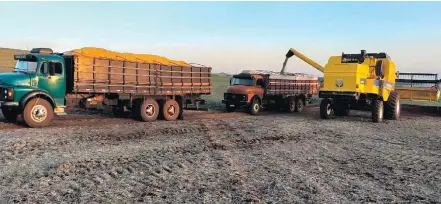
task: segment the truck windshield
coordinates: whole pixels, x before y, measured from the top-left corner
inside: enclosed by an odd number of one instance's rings
[[[246,79],[248,78],[233,78],[231,82],[231,85],[241,85],[254,86],[254,80],[250,78]]]
[[[15,70],[16,72],[33,73],[37,72],[36,71],[37,66],[37,62],[25,61],[20,60],[16,62]]]

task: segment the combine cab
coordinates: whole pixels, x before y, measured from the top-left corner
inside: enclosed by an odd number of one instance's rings
[[[399,94],[402,100],[413,101],[436,102],[440,99],[440,92],[439,85],[440,81],[438,78],[438,74],[426,73],[398,73],[396,80],[395,89]]]

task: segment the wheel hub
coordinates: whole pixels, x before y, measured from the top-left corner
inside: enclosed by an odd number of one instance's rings
[[[256,103],[256,105],[255,103],[253,107],[256,112],[259,108],[259,104]]]
[[[174,106],[170,106],[167,110],[167,111],[170,115],[174,115],[175,114],[175,110]]]
[[[31,116],[33,120],[37,122],[41,122],[45,120],[47,116],[47,111],[45,107],[41,105],[37,105],[33,107],[31,111]]]
[[[155,112],[154,106],[150,104],[146,107],[146,111],[145,111],[148,116],[153,116]]]

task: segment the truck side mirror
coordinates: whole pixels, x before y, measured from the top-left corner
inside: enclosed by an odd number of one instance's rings
[[[47,62],[43,62],[40,69],[40,74],[44,76],[46,76],[48,73],[48,64]]]
[[[384,61],[380,60],[376,62],[375,68],[375,72],[376,76],[380,77],[380,79],[383,79],[384,77],[383,62]]]

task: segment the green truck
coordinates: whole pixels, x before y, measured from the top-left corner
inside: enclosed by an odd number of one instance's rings
[[[195,105],[203,104],[202,95],[211,94],[211,67],[201,66],[175,66],[121,58],[117,60],[101,56],[93,57],[75,54],[55,53],[50,48],[33,48],[30,53],[13,55],[17,61],[15,71],[8,73],[0,73],[0,107],[4,117],[10,122],[16,121],[20,113],[26,125],[37,128],[48,126],[55,115],[66,115],[65,111],[67,107],[96,108],[112,108],[115,115],[122,117],[132,116],[136,119],[143,121],[153,121],[159,118],[170,120],[183,119],[183,110],[188,104]]]

